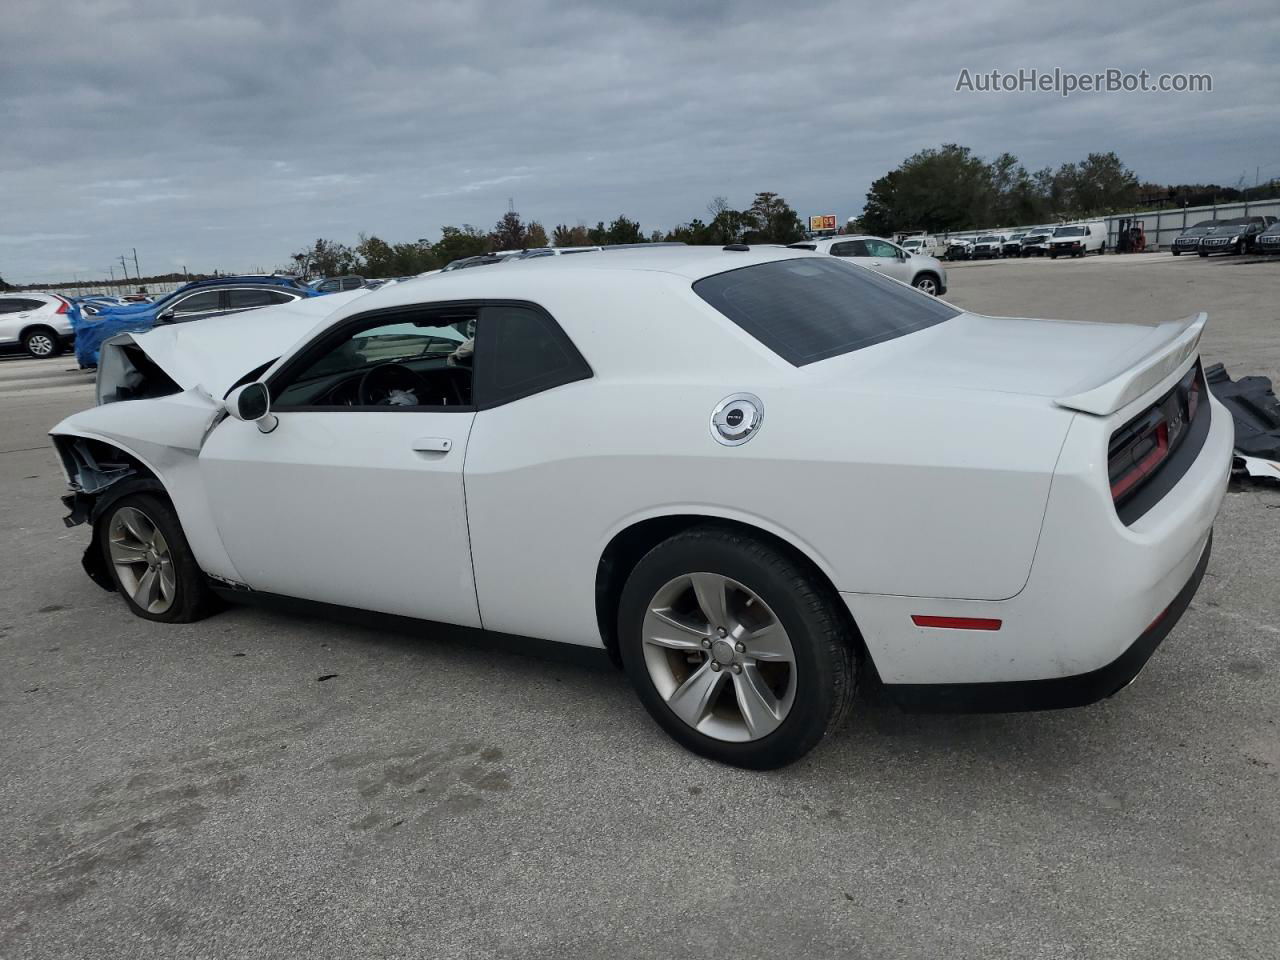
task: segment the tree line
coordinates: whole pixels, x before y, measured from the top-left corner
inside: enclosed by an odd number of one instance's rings
[[[1084,159],[1030,172],[1013,154],[1004,151],[989,162],[958,143],[918,151],[872,184],[858,226],[865,232],[887,236],[902,230],[915,229],[942,232],[988,227],[1043,224],[1139,210],[1208,205],[1269,196],[1275,192],[1273,183],[1253,188],[1200,184],[1165,185],[1143,182],[1112,152],[1088,154]]]
[[[293,254],[281,271],[307,276],[336,276],[353,273],[373,277],[407,276],[442,267],[455,260],[501,251],[550,247],[577,247],[671,241],[693,244],[762,243],[790,243],[805,236],[797,212],[779,195],[769,191],[757,193],[750,207],[735,211],[724,197],[715,197],[707,206],[707,219],[695,218],[668,231],[654,230],[646,234],[639,222],[621,214],[610,222],[599,221],[595,226],[556,224],[549,233],[539,221],[525,222],[517,211],[507,211],[488,232],[468,224],[443,226],[440,240],[390,243],[376,236],[360,233],[354,245],[323,238]]]

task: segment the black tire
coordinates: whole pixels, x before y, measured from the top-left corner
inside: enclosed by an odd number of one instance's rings
[[[1246,241],[1240,240],[1235,246],[1234,253],[1237,255],[1244,255],[1247,249]]]
[[[1172,255],[1176,257],[1180,255],[1180,250],[1176,246],[1171,249]]]
[[[626,671],[644,707],[671,737],[695,753],[723,763],[751,769],[774,769],[801,758],[844,721],[851,709],[859,673],[853,636],[840,602],[807,565],[762,540],[727,526],[709,524],[696,527],[662,542],[642,558],[630,574],[622,592],[618,618],[619,651]],[[759,596],[786,631],[794,653],[794,700],[778,727],[759,739],[734,742],[704,735],[676,715],[656,687],[645,661],[642,627],[652,599],[671,581],[690,573],[710,573],[729,578]]]
[[[1050,259],[1057,259],[1058,254],[1056,253],[1050,253],[1049,255]]]
[[[1208,257],[1208,253],[1204,251],[1198,251],[1198,255],[1203,258],[1204,257]]]
[[[22,334],[21,343],[24,350],[33,358],[42,359],[57,357],[62,353],[62,342],[58,334],[52,328],[41,326],[29,328]]]
[[[917,276],[912,283],[913,287],[932,296],[937,296],[941,287],[940,278],[935,274],[931,272],[924,272]],[[923,289],[930,284],[932,285],[932,289]]]
[[[192,553],[177,516],[167,498],[154,493],[139,493],[125,496],[109,505],[98,520],[98,533],[105,564],[120,596],[135,615],[156,622],[187,623],[202,619],[216,610],[218,606]],[[110,541],[113,518],[127,508],[139,511],[160,533],[167,546],[174,582],[174,593],[168,607],[161,612],[151,612],[136,601],[122,578],[124,574],[113,560]]]

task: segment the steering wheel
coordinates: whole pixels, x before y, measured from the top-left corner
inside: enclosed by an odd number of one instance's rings
[[[357,393],[359,403],[366,406],[379,405],[411,405],[395,397],[395,392],[413,393],[416,404],[424,404],[429,387],[425,379],[403,364],[392,361],[372,367],[362,377],[359,383]]]

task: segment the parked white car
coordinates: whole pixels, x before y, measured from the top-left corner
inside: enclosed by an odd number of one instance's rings
[[[1207,564],[1212,525],[1226,489],[1233,442],[1232,419],[1205,389],[1197,351],[1205,315],[1154,326],[986,317],[969,313],[835,257],[779,248],[675,248],[613,256],[554,257],[409,281],[343,302],[344,294],[122,337],[107,344],[98,377],[104,403],[61,421],[51,433],[71,486],[68,522],[92,525],[84,568],[144,619],[183,623],[205,615],[213,596],[412,618],[607,649],[625,669],[649,713],[679,742],[706,756],[747,767],[774,767],[802,756],[845,718],[860,675],[873,670],[900,703],[924,709],[1043,709],[1090,703],[1129,684],[1186,608]]]
[[[945,294],[947,287],[947,273],[941,262],[934,257],[922,255],[914,255],[899,246],[881,238],[862,235],[839,235],[797,242],[789,245],[791,249],[810,250],[844,259],[910,285],[926,293],[937,296]]]
[[[1107,233],[1106,222],[1098,221],[1092,223],[1064,225],[1055,228],[1048,244],[1048,253],[1051,259],[1060,256],[1083,257],[1091,253],[1101,254],[1105,252]]]
[[[55,357],[74,343],[74,335],[69,314],[70,304],[67,299],[53,294],[22,292],[0,293],[0,352],[24,351],[34,358]]]

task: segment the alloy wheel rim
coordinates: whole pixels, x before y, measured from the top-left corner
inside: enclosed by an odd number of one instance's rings
[[[38,356],[47,356],[53,351],[53,343],[47,336],[38,334],[30,338],[28,342],[28,347],[31,352]]]
[[[108,531],[108,550],[121,587],[140,608],[151,614],[164,614],[172,605],[176,595],[176,578],[172,556],[166,540],[156,524],[146,514],[134,507],[123,507],[112,516]]]
[[[936,286],[932,280],[927,278],[922,280],[918,283],[918,287],[921,291],[931,295],[935,294],[936,290]]]
[[[796,658],[790,639],[780,620],[758,595],[740,583],[719,574],[700,572],[680,576],[663,585],[649,602],[642,628],[642,645],[645,664],[655,688],[672,712],[690,727],[711,738],[729,742],[749,742],[769,736],[784,722],[794,702],[796,690]]]

